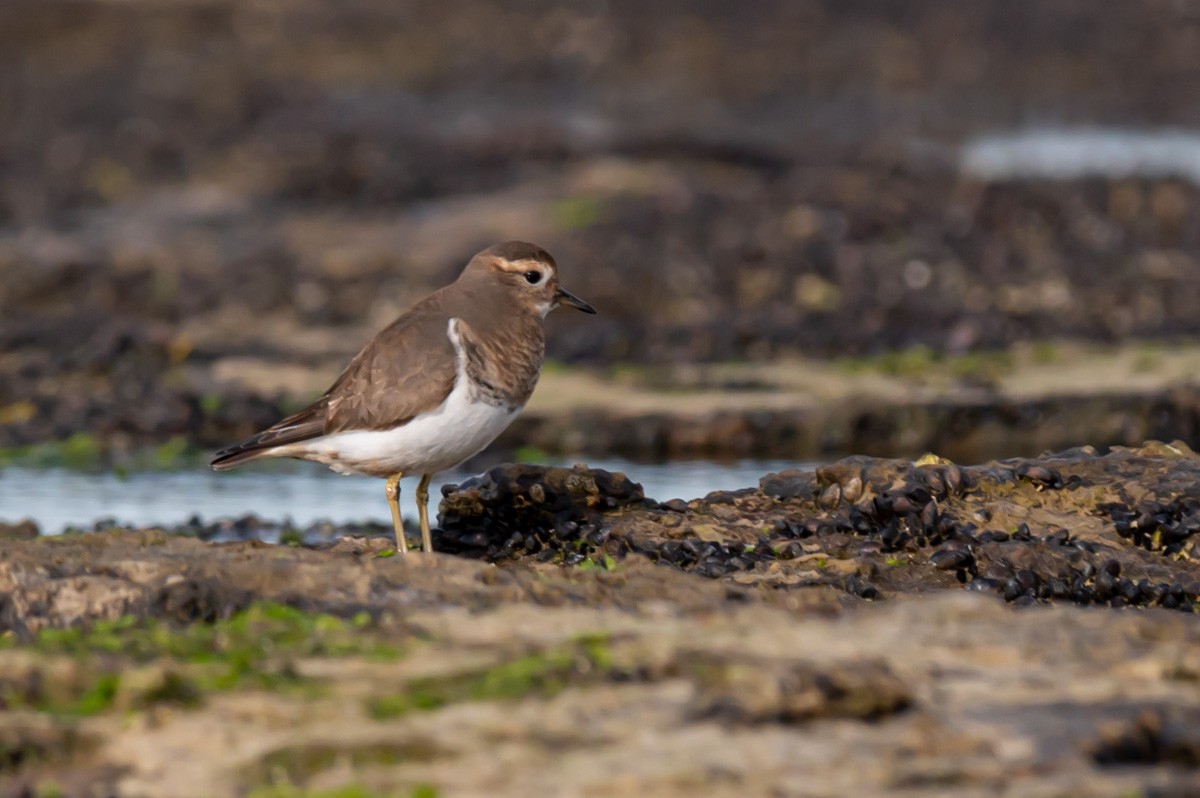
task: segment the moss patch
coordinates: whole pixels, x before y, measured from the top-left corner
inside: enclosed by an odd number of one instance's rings
[[[22,643],[10,637],[0,639],[0,648],[23,647],[47,653],[84,657],[92,655],[119,655],[141,663],[164,656],[186,662],[209,662],[225,660],[256,659],[269,653],[282,652],[296,656],[340,656],[359,655],[393,660],[400,653],[396,647],[384,643],[368,629],[372,622],[369,615],[362,613],[348,620],[321,613],[314,614],[273,602],[258,602],[226,619],[213,623],[178,627],[153,619],[141,619],[129,615],[83,627],[44,629],[30,642]]]
[[[305,784],[317,774],[340,765],[349,765],[356,772],[365,767],[378,766],[392,766],[415,762],[430,762],[447,753],[425,740],[415,740],[384,744],[344,745],[310,745],[291,746],[274,751],[263,757],[248,774],[251,783],[259,784],[288,785]]]
[[[63,468],[90,471],[111,468],[121,475],[136,471],[151,471],[172,470],[193,467],[204,462],[208,452],[196,446],[183,436],[174,436],[157,445],[138,448],[130,452],[117,452],[112,449],[111,442],[88,432],[78,432],[65,439],[45,441],[36,444],[0,448],[0,467],[18,466],[28,468]]]
[[[890,351],[871,356],[839,359],[833,362],[844,372],[850,374],[880,374],[892,377],[920,380],[939,377],[948,377],[963,379],[997,380],[1010,374],[1015,370],[1017,363],[1013,353],[1005,350],[967,353],[959,355],[947,355],[924,345],[916,345],[906,349]]]
[[[330,789],[308,789],[289,784],[276,784],[257,788],[250,792],[248,798],[438,798],[440,791],[427,785],[420,785],[407,792],[380,792],[359,784],[353,784]]]
[[[175,627],[160,621],[127,616],[81,628],[46,629],[27,642],[8,637],[0,638],[0,649],[25,650],[52,657],[69,658],[80,665],[76,672],[85,675],[64,685],[43,684],[52,669],[43,667],[31,690],[12,688],[0,691],[0,702],[8,706],[27,706],[59,714],[78,716],[96,714],[114,707],[139,708],[167,702],[186,707],[200,704],[204,692],[250,686],[273,690],[306,685],[292,664],[296,658],[357,656],[377,660],[392,660],[401,655],[399,647],[385,642],[370,628],[371,620],[365,613],[348,620],[324,614],[311,614],[280,604],[260,602],[218,623]]]
[[[465,701],[511,700],[529,696],[549,697],[557,694],[572,684],[590,683],[607,677],[612,666],[608,637],[603,636],[580,638],[570,645],[524,656],[501,663],[490,668],[447,677],[426,678],[412,681],[400,693],[368,699],[366,707],[369,715],[377,719],[393,718],[415,711],[434,710],[450,704]]]

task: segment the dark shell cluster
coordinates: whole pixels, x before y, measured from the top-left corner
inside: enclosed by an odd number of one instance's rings
[[[999,551],[989,563],[983,575],[968,583],[967,588],[999,592],[1005,600],[1021,605],[1031,604],[1041,600],[1066,600],[1080,605],[1133,606],[1160,606],[1165,608],[1195,611],[1200,600],[1200,580],[1194,579],[1183,581],[1174,577],[1159,579],[1126,575],[1119,559],[1111,557],[1106,558],[1086,542],[1067,542],[1062,545],[1075,548],[1056,570],[1022,566],[1027,557],[1018,562]]]
[[[617,560],[634,555],[703,576],[782,588],[829,585],[865,599],[928,589],[961,588],[994,594],[1018,606],[1058,600],[1083,605],[1162,607],[1193,612],[1200,603],[1199,543],[1192,537],[1200,527],[1200,497],[1186,493],[1199,483],[1200,457],[1160,445],[1100,455],[1087,447],[1029,460],[1015,459],[968,467],[931,457],[917,462],[854,456],[810,471],[785,471],[764,476],[758,489],[718,491],[691,502],[649,500],[624,475],[595,470],[501,466],[476,479],[445,490],[437,548],[487,560],[524,556],[571,565],[602,553]],[[1169,501],[1128,504],[1125,488],[1138,484],[1137,495],[1172,495]]]
[[[492,560],[523,556],[571,565],[581,563],[587,555],[606,542],[610,533],[602,521],[602,514],[622,507],[644,504],[643,488],[622,474],[578,466],[571,468],[550,468],[528,465],[499,466],[461,484],[444,486],[439,512],[440,530],[435,532],[434,545],[439,551]]]
[[[1185,550],[1195,558],[1200,560],[1200,537],[1193,544],[1192,539],[1200,530],[1200,498],[1188,496],[1163,502],[1145,501],[1133,507],[1118,503],[1104,505],[1100,509],[1107,511],[1119,536],[1135,546],[1170,556],[1183,554]]]
[[[773,475],[763,479],[763,489],[781,499],[808,497],[824,513],[776,520],[777,541],[788,537],[815,538],[851,535],[866,539],[857,549],[861,560],[879,559],[871,555],[905,554],[910,565],[927,553],[926,563],[935,570],[952,574],[966,589],[996,593],[1007,601],[1022,605],[1051,600],[1068,601],[1081,605],[1154,606],[1194,611],[1200,601],[1200,576],[1183,577],[1137,561],[1122,574],[1122,552],[1093,539],[1077,539],[1063,526],[1049,524],[1036,529],[1024,521],[1010,531],[996,528],[988,501],[1002,496],[1027,507],[1029,492],[1066,491],[1092,486],[1084,476],[1044,463],[1016,460],[969,468],[952,465],[911,466],[902,462],[850,458],[811,474]],[[1186,497],[1163,504],[1147,504],[1134,511],[1120,505],[1106,505],[1118,535],[1149,551],[1178,555],[1200,525],[1200,498]],[[867,598],[877,593],[866,577],[878,577],[882,571],[876,562],[869,562],[844,581],[847,591]],[[1078,450],[1047,457],[1068,467],[1076,459],[1106,460],[1091,451]],[[864,483],[878,493],[837,510],[840,498],[861,498]]]
[[[210,543],[226,543],[256,541],[269,544],[298,545],[313,548],[324,548],[332,546],[343,537],[363,538],[378,537],[394,538],[391,523],[366,522],[362,523],[335,523],[328,521],[319,521],[299,527],[290,522],[265,519],[253,514],[246,515],[206,522],[196,515],[183,523],[165,528],[170,534],[196,538]],[[112,518],[102,518],[88,525],[67,527],[65,534],[94,533],[116,530],[135,531],[138,527],[120,522]],[[5,525],[0,524],[0,540],[6,536]],[[34,527],[32,536],[36,537],[38,530]]]

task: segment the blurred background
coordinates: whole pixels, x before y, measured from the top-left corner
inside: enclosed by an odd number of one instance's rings
[[[841,0],[500,2],[396,0],[8,0],[0,5],[0,442],[8,465],[148,462],[157,467],[248,434],[318,395],[371,334],[425,293],[453,279],[470,254],[501,239],[532,239],[558,257],[566,286],[601,309],[598,317],[552,316],[547,372],[532,406],[489,457],[826,458],[850,452],[911,457],[929,449],[963,460],[1036,453],[1046,447],[1135,443],[1149,436],[1197,441],[1200,259],[1200,1],[1147,0],[1099,5],[1081,0]]]

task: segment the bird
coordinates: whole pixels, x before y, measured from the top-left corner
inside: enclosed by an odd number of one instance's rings
[[[556,260],[542,247],[523,241],[506,241],[483,250],[471,258],[457,279],[416,303],[366,344],[319,400],[261,432],[217,452],[210,466],[220,472],[260,458],[295,458],[324,464],[336,472],[386,478],[385,494],[391,513],[398,552],[408,551],[399,509],[400,481],[404,475],[421,475],[416,491],[423,551],[433,551],[427,508],[429,481],[434,474],[454,467],[482,451],[519,415],[535,388],[545,355],[544,317],[563,304],[592,315],[596,308],[561,287]]]

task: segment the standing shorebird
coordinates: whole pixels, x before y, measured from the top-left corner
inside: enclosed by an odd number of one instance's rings
[[[544,356],[544,317],[562,303],[594,315],[595,308],[560,287],[555,261],[542,247],[512,240],[486,249],[472,258],[456,281],[423,299],[377,335],[354,358],[333,385],[317,402],[257,434],[217,453],[211,465],[221,471],[262,457],[291,457],[319,462],[340,473],[387,477],[386,491],[399,552],[408,551],[398,504],[400,479],[406,474],[422,475],[416,492],[424,551],[432,551],[428,514],[428,486],[433,474],[456,466],[487,447],[523,409],[537,382]]]

